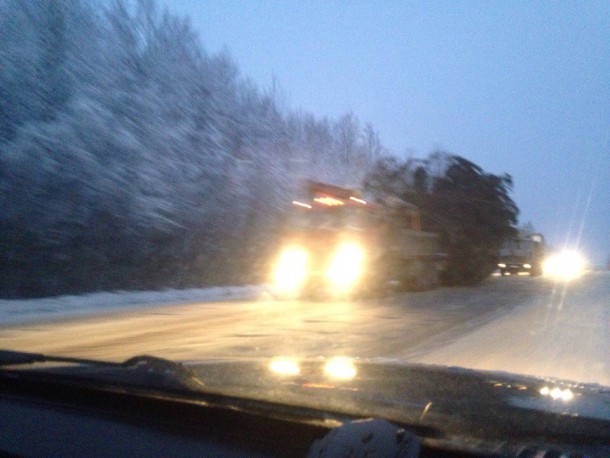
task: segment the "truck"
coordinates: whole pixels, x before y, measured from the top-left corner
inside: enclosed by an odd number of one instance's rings
[[[531,233],[523,230],[519,230],[518,235],[505,241],[502,246],[499,253],[497,266],[499,271],[502,276],[523,274],[533,276],[541,275],[543,262],[545,245],[543,235],[539,233]]]
[[[328,296],[343,297],[382,292],[391,288],[396,289],[423,290],[437,287],[446,256],[441,252],[438,234],[422,231],[419,210],[409,203],[395,197],[379,198],[375,201],[366,200],[357,190],[314,181],[308,181],[300,198],[291,202],[285,226],[281,232],[277,253],[271,269],[272,283],[278,296],[293,297]]]

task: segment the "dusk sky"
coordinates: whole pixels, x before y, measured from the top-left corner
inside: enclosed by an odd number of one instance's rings
[[[449,1],[437,2],[375,1],[240,1],[166,0],[170,12],[189,18],[209,54],[226,48],[243,74],[262,88],[270,87],[275,77],[288,107],[332,118],[350,110],[377,129],[385,146],[396,156],[424,157],[438,149],[465,157],[495,174],[509,173],[515,181],[513,197],[521,211],[520,222],[531,221],[553,246],[580,247],[595,264],[605,263],[610,255],[610,1],[517,2]]]

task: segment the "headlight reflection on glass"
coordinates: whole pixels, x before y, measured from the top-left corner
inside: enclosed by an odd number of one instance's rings
[[[569,388],[563,389],[556,387],[551,389],[547,385],[539,390],[540,394],[544,396],[550,396],[554,401],[559,399],[567,402],[573,399],[574,395]]]
[[[354,364],[352,358],[342,357],[336,357],[331,359],[325,364],[324,369],[324,373],[328,376],[334,379],[340,379],[344,380],[351,379],[355,377],[357,372]]]
[[[296,360],[288,358],[278,358],[271,361],[269,368],[272,372],[279,375],[292,376],[300,374],[300,368]]]
[[[283,291],[294,291],[304,280],[306,273],[307,254],[303,249],[296,247],[290,247],[283,251],[274,272],[274,281],[276,286]]]
[[[327,273],[327,277],[331,284],[340,290],[347,289],[354,285],[361,275],[362,271],[362,265],[364,258],[364,253],[361,247],[352,243],[343,243],[336,251],[329,266]]]

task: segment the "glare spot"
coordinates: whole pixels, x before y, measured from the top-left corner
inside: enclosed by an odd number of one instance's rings
[[[573,399],[574,395],[569,388],[563,389],[558,387],[550,388],[547,386],[545,386],[539,390],[540,394],[544,396],[550,396],[554,400],[558,400],[569,401]]]
[[[325,196],[323,197],[318,197],[314,199],[314,201],[328,206],[340,206],[345,204],[342,200],[336,199],[332,197]]]
[[[365,205],[368,203],[364,200],[359,198],[353,197],[355,196],[350,196],[350,200],[354,201],[355,202],[359,203],[363,205]]]
[[[328,269],[327,275],[328,279],[337,291],[341,292],[348,289],[356,283],[362,273],[362,266],[364,258],[364,252],[359,245],[352,243],[343,243],[337,250]]]
[[[543,271],[545,276],[560,280],[567,281],[575,279],[583,275],[585,268],[585,260],[580,254],[574,251],[566,250],[551,256],[544,261],[543,266]]]
[[[292,204],[297,206],[309,209],[312,209],[312,206],[308,204],[296,201],[292,201]]]
[[[278,263],[275,268],[274,277],[274,283],[279,290],[286,292],[292,292],[299,288],[299,287],[304,280],[306,275],[307,255],[306,251],[299,247],[289,247],[282,252]]]
[[[337,357],[333,358],[327,362],[324,368],[324,373],[328,376],[332,378],[339,379],[351,379],[355,377],[357,372],[355,367],[351,358]]]
[[[294,359],[276,359],[271,362],[268,368],[273,372],[280,375],[296,375],[300,374],[300,368],[298,364]]]

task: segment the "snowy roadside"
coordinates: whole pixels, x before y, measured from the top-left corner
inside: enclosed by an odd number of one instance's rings
[[[178,290],[172,289],[161,291],[136,291],[132,292],[122,291],[93,293],[81,295],[70,295],[33,299],[0,300],[0,327],[33,322],[41,322],[63,318],[80,317],[124,310],[198,302],[252,300],[262,297],[267,289],[265,285],[249,285],[245,286],[233,286]]]

